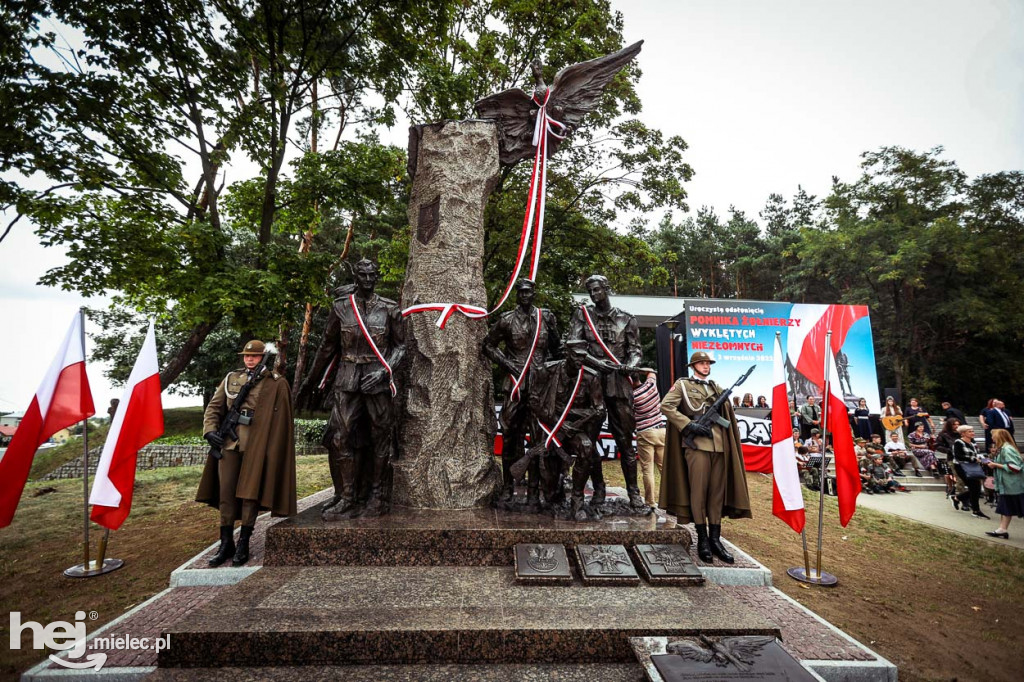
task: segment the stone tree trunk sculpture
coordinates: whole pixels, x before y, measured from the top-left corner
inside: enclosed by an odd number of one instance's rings
[[[500,485],[500,473],[492,455],[495,425],[490,363],[481,355],[481,344],[487,330],[486,321],[453,314],[443,331],[436,326],[438,311],[410,315],[406,321],[407,358],[403,372],[403,401],[399,430],[399,455],[394,464],[394,504],[419,508],[456,509],[487,505]],[[403,309],[416,304],[439,302],[463,302],[486,307],[487,297],[483,278],[484,206],[499,178],[499,151],[497,127],[494,121],[466,120],[413,127],[410,138],[409,165],[414,178],[409,207],[411,233],[409,257],[401,304]]]

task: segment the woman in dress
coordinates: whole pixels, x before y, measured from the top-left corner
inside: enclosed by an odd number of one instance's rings
[[[993,429],[992,434],[993,443],[999,448],[995,458],[987,463],[987,467],[994,470],[995,484],[999,497],[995,511],[1000,515],[1000,525],[996,531],[986,531],[987,535],[1008,540],[1008,526],[1013,516],[1024,518],[1024,462],[1011,434],[1006,429]]]
[[[973,441],[975,434],[973,428],[969,425],[963,425],[958,428],[959,437],[954,443],[953,452],[955,463],[955,470],[958,477],[964,484],[965,492],[959,496],[960,505],[966,508],[969,505],[973,515],[979,518],[988,519],[989,517],[980,511],[979,502],[982,480],[978,478],[967,478],[963,465],[971,462],[978,463],[978,454]]]
[[[798,409],[796,405],[796,399],[794,398],[789,401],[789,407],[792,425],[795,437],[798,437],[800,433],[800,419]]]
[[[959,437],[957,430],[961,422],[955,417],[950,417],[945,420],[943,428],[936,439],[935,452],[944,456],[945,462],[943,467],[946,486],[946,496],[951,499],[955,509],[959,509],[959,501],[955,494],[963,492],[963,490],[958,490],[958,480],[953,471],[953,449],[954,443]]]
[[[929,437],[925,430],[925,424],[922,422],[918,422],[914,430],[908,435],[907,440],[910,446],[912,452],[920,461],[922,466],[937,476],[937,461],[935,452],[928,447]]]
[[[882,417],[899,417],[902,419],[903,414],[902,410],[896,403],[892,396],[887,396],[885,405],[882,410]],[[887,444],[889,442],[893,433],[898,434],[900,443],[903,441],[902,429],[898,427],[894,429],[885,428],[886,432],[884,440]]]
[[[870,412],[866,403],[866,399],[860,397],[857,407],[849,412],[854,417],[855,431],[855,435],[863,438],[867,440],[871,438]]]

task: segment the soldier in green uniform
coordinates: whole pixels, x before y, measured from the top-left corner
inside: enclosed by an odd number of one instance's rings
[[[727,564],[735,560],[721,542],[721,521],[723,514],[733,518],[752,518],[739,433],[731,405],[726,402],[719,412],[730,423],[727,428],[718,424],[700,425],[697,420],[723,391],[709,376],[713,360],[705,352],[695,352],[688,363],[694,375],[679,379],[662,400],[661,409],[672,426],[667,429],[665,461],[660,496],[665,509],[676,516],[681,524],[693,522],[696,528],[698,557],[704,562],[711,563],[714,555]],[[683,448],[680,435],[694,436],[695,449]]]
[[[249,542],[259,509],[269,509],[274,516],[289,516],[296,513],[295,461],[291,393],[286,378],[267,368],[250,390],[241,409],[242,420],[237,427],[238,439],[225,439],[217,433],[222,420],[232,406],[239,391],[258,368],[265,351],[265,343],[254,339],[246,344],[241,353],[245,368],[230,372],[218,386],[204,413],[204,438],[223,452],[220,459],[208,457],[196,499],[219,509],[221,544],[218,552],[209,562],[211,566],[219,566],[230,558],[234,567],[246,563],[249,557]],[[237,547],[232,539],[235,520],[241,520],[240,538]]]

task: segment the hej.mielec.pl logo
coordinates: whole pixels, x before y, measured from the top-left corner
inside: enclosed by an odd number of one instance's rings
[[[11,612],[9,644],[12,650],[21,648],[22,633],[26,630],[32,631],[32,645],[35,650],[47,648],[59,651],[69,651],[69,658],[80,659],[86,651],[86,629],[84,621],[87,614],[83,611],[76,611],[75,622],[55,621],[45,626],[35,621],[26,621],[22,624],[20,612]],[[50,655],[50,660],[64,667],[80,669],[93,668],[98,671],[106,661],[107,653],[92,653],[84,661],[76,662]]]

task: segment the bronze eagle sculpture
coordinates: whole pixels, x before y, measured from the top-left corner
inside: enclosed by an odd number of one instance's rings
[[[565,67],[556,74],[553,84],[549,88],[543,80],[541,61],[534,59],[532,66],[535,83],[533,93],[528,93],[520,88],[513,88],[484,98],[475,103],[475,108],[479,118],[496,120],[499,134],[499,161],[505,165],[512,165],[535,154],[533,143],[537,112],[546,103],[548,116],[566,127],[558,133],[564,137],[578,127],[587,113],[593,110],[598,104],[604,89],[614,76],[641,51],[642,40],[614,53]],[[552,136],[548,143],[548,157],[554,152],[562,140],[558,137]]]

